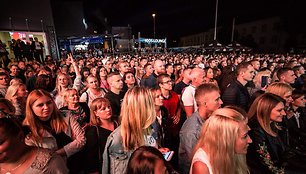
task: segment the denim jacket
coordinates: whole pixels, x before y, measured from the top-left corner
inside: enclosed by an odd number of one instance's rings
[[[128,151],[124,150],[122,137],[121,134],[121,126],[120,126],[112,132],[108,138],[105,147],[103,155],[103,161],[102,174],[125,174],[126,172],[128,162],[130,157],[133,152],[133,150]],[[145,145],[149,146],[153,146],[157,148],[157,142],[155,138],[151,135],[147,136],[145,136]]]
[[[102,174],[125,174],[128,162],[129,159],[132,153],[132,151],[128,151],[124,150],[121,134],[121,126],[120,126],[112,132],[108,138],[105,147],[103,155],[103,161]]]

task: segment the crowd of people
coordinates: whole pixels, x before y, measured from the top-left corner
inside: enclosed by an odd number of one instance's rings
[[[306,151],[306,118],[305,103],[306,77],[305,73],[306,55],[287,55],[235,54],[205,55],[178,53],[161,53],[159,54],[106,56],[94,57],[74,57],[71,53],[59,60],[54,60],[49,56],[45,60],[11,61],[7,67],[0,69],[0,173],[18,174],[23,173],[65,173],[80,174],[84,173],[121,174],[166,174],[170,173],[193,174],[221,174],[230,173],[245,174],[249,173],[260,174],[305,173]],[[171,158],[165,157],[171,151]]]

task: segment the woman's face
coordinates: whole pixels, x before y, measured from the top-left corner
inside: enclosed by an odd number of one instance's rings
[[[107,72],[105,68],[101,68],[99,73],[100,77],[106,77],[107,76]]]
[[[34,113],[40,120],[45,121],[49,120],[50,119],[54,109],[54,105],[53,104],[52,99],[47,96],[43,96],[39,98],[32,104],[32,109]]]
[[[162,106],[163,104],[163,97],[160,90],[157,90],[155,96],[155,105],[158,106]]]
[[[246,122],[242,121],[239,124],[239,129],[238,134],[235,145],[235,153],[240,154],[245,154],[247,153],[247,149],[250,143],[252,143],[252,141],[248,134],[248,132],[250,129],[247,124]]]
[[[69,79],[65,76],[64,75],[60,75],[58,79],[58,81],[59,85],[63,87],[67,87],[69,83],[68,80]]]
[[[74,104],[79,102],[79,96],[76,90],[70,90],[68,93],[68,97],[66,99],[68,103],[74,103]]]
[[[283,118],[286,114],[284,108],[285,107],[283,103],[281,102],[277,104],[272,110],[270,116],[270,120],[276,122],[282,122]]]
[[[97,89],[98,87],[98,82],[96,78],[94,77],[89,77],[87,81],[88,83],[88,87],[92,89]]]
[[[266,68],[268,64],[267,63],[265,60],[264,62],[263,62],[261,67],[264,68]]]
[[[210,67],[207,72],[207,73],[206,77],[210,79],[214,78],[214,76],[213,71]]]
[[[305,107],[305,97],[303,94],[302,96],[294,100],[293,99],[292,105],[298,107]]]
[[[105,103],[104,103],[101,108],[98,108],[95,112],[96,117],[100,119],[101,120],[107,120],[111,118],[112,114],[112,109],[110,105]]]
[[[85,79],[89,76],[90,72],[89,71],[85,71],[84,70],[83,75],[85,78]]]
[[[126,74],[126,76],[125,83],[129,85],[135,84],[135,78],[133,74],[131,73],[130,73]]]
[[[292,95],[292,91],[289,91],[286,93],[285,94],[283,97],[283,98],[286,102],[286,106],[288,106],[293,102]]]
[[[91,73],[94,77],[96,74],[97,69],[94,67],[92,68],[91,69]]]
[[[25,85],[22,85],[18,88],[17,93],[17,97],[27,98],[26,97],[28,96],[28,92]]]

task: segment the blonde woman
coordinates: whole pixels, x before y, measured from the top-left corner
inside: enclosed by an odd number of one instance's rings
[[[236,174],[244,174],[249,173],[248,168],[246,162],[246,155],[248,146],[252,141],[248,135],[249,128],[247,125],[247,118],[243,114],[239,112],[235,109],[228,107],[219,109],[212,113],[208,120],[206,120],[202,130],[200,138],[195,148],[195,154],[193,158],[191,167],[190,174],[223,174],[227,173]]]
[[[22,83],[16,83],[8,87],[7,92],[5,98],[12,102],[16,110],[15,114],[14,115],[18,117],[22,120],[24,119],[25,115],[25,110],[26,102],[28,94],[28,92],[25,85]]]
[[[72,63],[72,65],[74,68],[76,73],[76,77],[73,83],[69,75],[63,73],[59,73],[57,76],[56,81],[56,85],[55,89],[51,93],[53,97],[58,108],[60,108],[64,106],[64,94],[69,87],[72,88],[77,89],[77,91],[79,91],[81,87],[81,75],[77,64],[74,60],[71,55],[68,55],[67,61]]]
[[[68,88],[70,89],[67,89],[64,95],[65,106],[61,108],[60,107],[60,111],[66,115],[67,114],[75,118],[82,128],[88,126],[90,118],[90,110],[86,102],[79,102],[79,100],[80,98],[77,90],[72,88]]]
[[[102,173],[118,174],[119,173],[123,174],[126,173],[127,164],[130,157],[133,151],[139,147],[145,145],[157,147],[157,141],[153,138],[151,128],[152,123],[156,120],[155,104],[152,96],[148,89],[140,87],[134,87],[126,93],[122,103],[120,118],[121,116],[121,124],[108,138],[105,148],[103,156],[103,164]]]
[[[281,97],[282,98],[286,101],[285,105],[287,106],[285,107],[289,107],[289,105],[293,102],[292,95],[293,88],[288,84],[279,82],[274,82],[276,83],[273,83],[267,87],[266,92],[267,93],[271,93]]]

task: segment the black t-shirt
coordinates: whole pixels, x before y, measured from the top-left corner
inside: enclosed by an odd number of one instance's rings
[[[178,95],[181,95],[184,88],[188,86],[188,84],[186,84],[182,81],[179,82],[179,83],[175,85],[174,90]]]
[[[118,121],[119,115],[120,115],[121,105],[124,95],[123,91],[122,93],[121,91],[119,95],[114,93],[111,91],[110,91],[106,93],[105,98],[106,98],[110,101],[112,110],[112,118],[117,121]]]

